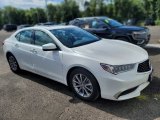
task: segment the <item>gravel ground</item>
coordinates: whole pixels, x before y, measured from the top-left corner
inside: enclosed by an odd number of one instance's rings
[[[150,43],[151,43],[155,44],[160,43],[160,26],[148,26],[148,27],[150,30],[151,35],[151,39]]]
[[[155,119],[160,120],[160,48],[154,48],[150,47],[146,48],[150,56],[154,69],[153,80],[151,84],[143,91],[141,96],[133,99],[119,102],[112,101],[108,100],[100,99],[94,102],[86,102],[82,101],[75,97],[69,89],[65,86],[59,83],[31,73],[29,72],[24,72],[18,75],[11,72],[5,59],[2,52],[2,47],[0,43],[0,119],[1,120],[54,120],[58,119],[63,120],[75,119],[76,120],[108,120],[106,119],[113,120],[123,119],[140,120],[151,120]],[[154,31],[152,37],[151,43],[156,43],[155,41],[159,39],[160,37],[157,37],[159,31],[152,28],[150,29]],[[7,33],[3,31],[0,31],[0,42],[1,42],[7,37],[12,33]]]

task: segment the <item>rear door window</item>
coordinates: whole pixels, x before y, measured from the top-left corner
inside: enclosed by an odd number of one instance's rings
[[[16,38],[21,42],[24,43],[31,44],[33,40],[33,31],[31,30],[27,30],[20,32],[20,34],[19,36],[18,33]]]
[[[91,28],[101,29],[102,28],[108,28],[109,26],[104,22],[101,20],[95,19],[91,21]]]
[[[44,32],[37,30],[35,32],[35,45],[41,46],[45,44],[52,43],[54,43],[52,38],[47,34]]]
[[[16,34],[15,38],[19,41],[20,37],[20,33]]]

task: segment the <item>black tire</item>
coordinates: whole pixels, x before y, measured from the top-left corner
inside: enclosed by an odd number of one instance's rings
[[[17,61],[15,57],[11,54],[7,55],[7,58],[11,71],[15,73],[19,73],[21,70]]]
[[[100,96],[100,88],[98,83],[95,77],[87,70],[86,69],[80,68],[79,69],[76,69],[71,72],[70,76],[69,76],[69,84],[70,84],[70,86],[77,97],[79,97],[80,99],[82,99],[82,100],[86,100],[86,101],[93,101],[96,100]],[[76,88],[74,87],[75,86],[75,82],[74,82],[75,80],[74,79],[76,75],[78,75],[79,74],[80,75],[81,73],[83,79],[83,77],[87,77],[87,79],[86,79],[86,83],[85,80],[83,81],[85,85],[83,85],[83,88],[81,88],[81,91],[82,91],[82,89],[86,89],[86,90],[83,90],[86,93],[86,97],[85,94],[81,95],[79,90],[79,94],[77,90],[78,89],[78,87]],[[86,90],[91,94],[89,96],[87,96],[87,93]],[[92,90],[92,92],[91,91],[89,91],[90,88]],[[88,82],[88,79],[90,82]],[[92,84],[90,85],[90,83]],[[88,85],[90,85],[89,87]],[[91,87],[91,85],[93,86]],[[89,88],[87,89],[87,88]],[[88,84],[89,83],[89,84]],[[88,84],[88,85],[87,85]],[[82,87],[82,86],[81,86]],[[88,87],[87,87],[88,86]],[[80,88],[80,87],[79,87]]]

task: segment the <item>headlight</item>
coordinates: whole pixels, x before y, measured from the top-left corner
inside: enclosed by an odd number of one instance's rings
[[[150,30],[148,28],[145,30],[147,34],[150,34]]]
[[[136,64],[132,64],[120,65],[110,65],[102,63],[100,63],[101,66],[104,70],[108,72],[116,75],[123,72],[129,71],[133,69],[134,69],[135,65]]]
[[[138,31],[136,32],[132,32],[132,37],[135,39],[144,39],[145,38],[146,39],[148,34],[147,31]]]
[[[134,32],[131,34],[137,35],[146,34],[148,32],[146,31],[136,31],[138,32]]]

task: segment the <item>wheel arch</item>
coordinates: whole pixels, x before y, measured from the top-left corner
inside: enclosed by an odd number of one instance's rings
[[[84,66],[72,66],[68,71],[66,75],[66,81],[68,86],[70,87],[70,84],[69,77],[72,71],[76,69],[83,69],[87,71],[93,75],[97,82],[99,88],[100,94],[101,97],[101,91],[99,83],[97,79],[91,70],[87,68]]]
[[[12,52],[8,51],[7,50],[6,55],[7,60],[9,55],[13,55],[15,57]]]
[[[120,35],[116,36],[112,39],[124,38],[125,38],[129,40],[131,43],[131,38],[128,36],[123,35]]]

